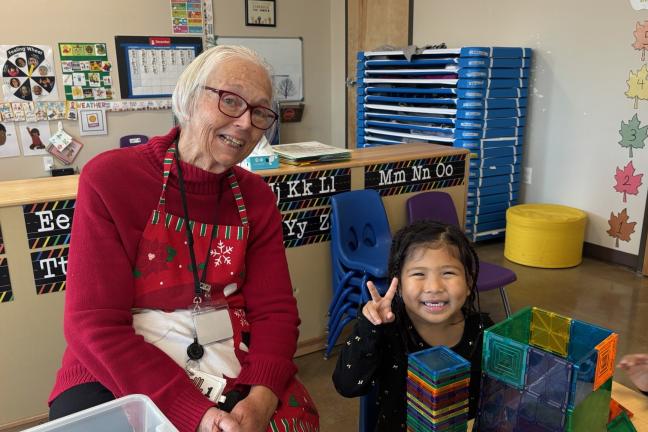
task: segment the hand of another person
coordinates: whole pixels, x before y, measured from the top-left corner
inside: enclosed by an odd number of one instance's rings
[[[196,431],[197,432],[238,432],[242,430],[240,425],[237,420],[233,418],[230,414],[217,408],[213,407],[208,409],[205,413]]]
[[[278,404],[278,398],[269,388],[260,385],[252,386],[249,394],[235,405],[231,412],[232,417],[238,421],[241,426],[241,432],[265,432]],[[223,429],[224,432],[230,432],[229,430]]]
[[[636,385],[638,389],[645,392],[648,391],[648,354],[644,353],[640,354],[632,354],[624,356],[618,366],[618,367],[626,372],[633,383]]]
[[[371,296],[372,300],[366,303],[362,310],[363,315],[374,325],[379,325],[383,323],[389,323],[395,321],[395,316],[392,311],[391,305],[398,286],[398,279],[393,277],[389,288],[382,298],[375,285],[370,281],[367,282],[367,287]]]

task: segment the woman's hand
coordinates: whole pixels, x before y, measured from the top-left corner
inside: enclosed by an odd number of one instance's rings
[[[243,430],[237,420],[233,418],[231,414],[214,407],[206,411],[198,427],[196,432],[239,432]]]
[[[391,304],[398,287],[398,278],[393,278],[389,288],[382,298],[372,281],[367,281],[367,287],[371,296],[372,300],[366,303],[362,310],[363,315],[373,324],[376,325],[393,322],[395,318],[391,308]]]
[[[231,416],[239,422],[242,432],[265,432],[278,404],[278,398],[269,388],[259,385],[251,387],[249,394],[235,405],[231,412]],[[223,429],[224,432],[231,432],[227,429]]]
[[[626,372],[631,380],[637,387],[640,390],[644,392],[648,391],[648,354],[631,354],[623,357],[621,361],[618,365],[618,367]]]

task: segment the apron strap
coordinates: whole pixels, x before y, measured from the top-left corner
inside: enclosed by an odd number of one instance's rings
[[[230,187],[233,193],[235,199],[235,203],[237,207],[241,221],[244,226],[247,226],[248,224],[247,212],[243,198],[236,176],[233,171],[229,172],[228,179],[230,183]]]
[[[176,149],[174,145],[171,145],[168,149],[165,155],[163,162],[163,180],[162,189],[158,204],[157,211],[164,209],[166,201],[165,199],[166,195],[167,184],[170,176],[171,167],[175,158]]]

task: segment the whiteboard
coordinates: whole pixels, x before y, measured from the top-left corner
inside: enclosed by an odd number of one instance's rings
[[[303,42],[301,38],[243,37],[237,37],[217,36],[217,45],[241,45],[256,50],[272,66],[273,72],[272,79],[277,101],[303,101],[303,67],[302,54]]]

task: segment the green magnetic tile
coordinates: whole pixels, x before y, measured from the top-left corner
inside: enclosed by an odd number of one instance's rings
[[[573,409],[573,412],[569,412],[567,421],[568,431],[577,432],[586,432],[605,431],[609,413],[609,408],[611,396],[611,378],[598,389],[589,394],[584,400]]]
[[[607,425],[607,432],[638,432],[627,415],[626,412],[622,412]]]
[[[483,368],[485,372],[519,389],[523,389],[527,362],[527,357],[528,345],[524,345],[510,339],[507,339],[492,333],[486,332],[484,339],[484,354]]]

